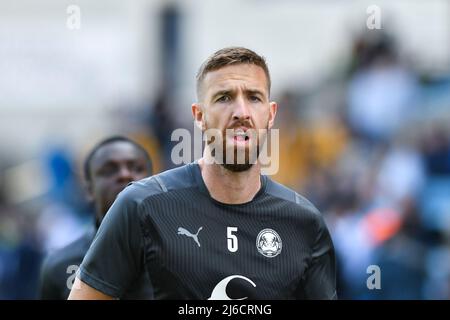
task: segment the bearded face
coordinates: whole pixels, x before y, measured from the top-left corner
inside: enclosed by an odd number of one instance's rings
[[[238,172],[250,169],[256,162],[263,144],[267,137],[267,130],[272,127],[276,112],[276,103],[269,101],[268,80],[264,71],[261,67],[250,64],[238,64],[224,67],[207,73],[203,80],[200,92],[203,100],[202,105],[193,104],[193,110],[202,110],[194,115],[205,133],[210,152],[216,163],[220,163],[228,170]],[[214,134],[210,134],[209,130],[216,130]]]
[[[263,145],[266,142],[268,129],[253,129],[250,124],[242,125],[239,122],[221,131],[217,130],[207,130],[207,140],[209,144],[214,146],[210,148],[211,154],[214,158],[216,162],[221,164],[227,169],[234,172],[239,172],[247,170],[256,163]]]

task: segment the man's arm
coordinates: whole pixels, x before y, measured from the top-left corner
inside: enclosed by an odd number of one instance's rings
[[[308,268],[297,290],[296,295],[296,299],[317,300],[333,300],[337,299],[336,288],[335,263],[334,252],[329,252],[319,257],[314,259],[312,263]]]
[[[305,299],[320,300],[337,299],[336,288],[336,265],[334,247],[328,230],[322,216],[318,212],[318,222],[317,237],[314,245],[310,264],[304,274],[296,293],[297,299]]]
[[[144,263],[144,246],[136,197],[134,187],[130,186],[122,191],[108,211],[99,228],[95,237],[78,270],[73,288],[69,296],[73,299],[90,299],[121,298],[142,272]]]
[[[75,280],[74,284],[70,293],[68,300],[110,300],[114,299],[114,298],[99,291],[80,280],[77,276]]]

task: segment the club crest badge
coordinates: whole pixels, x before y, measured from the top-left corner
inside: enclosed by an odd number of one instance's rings
[[[272,229],[263,229],[258,235],[256,241],[256,246],[259,252],[266,257],[272,258],[276,256],[281,253],[282,247],[282,242],[280,237],[277,232]]]

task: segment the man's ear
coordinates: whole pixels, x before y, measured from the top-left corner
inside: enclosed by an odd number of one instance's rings
[[[202,108],[200,104],[198,103],[194,103],[191,107],[192,113],[194,120],[196,126],[202,131],[204,131],[206,128],[205,129],[204,113]]]
[[[277,111],[278,106],[276,102],[270,102],[269,107],[269,116],[268,127],[269,129],[272,128],[274,123]]]

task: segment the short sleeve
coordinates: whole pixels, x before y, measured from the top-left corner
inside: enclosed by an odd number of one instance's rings
[[[133,187],[128,187],[121,192],[111,207],[103,220],[97,233],[80,267],[78,276],[83,282],[107,295],[117,298],[120,298],[131,284],[142,274],[144,259],[143,241],[139,218],[139,203],[133,196]]]
[[[303,299],[324,300],[333,299],[337,299],[336,288],[336,266],[334,249],[331,237],[321,214],[317,211],[317,237],[312,250],[311,261],[304,274],[296,293],[298,299]]]

